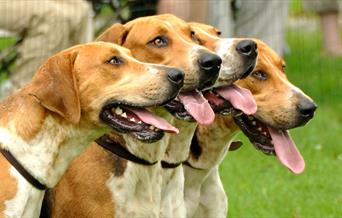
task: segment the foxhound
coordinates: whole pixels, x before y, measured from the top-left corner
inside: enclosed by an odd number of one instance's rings
[[[183,84],[183,73],[176,69],[159,65],[147,64],[138,61],[133,58],[128,50],[110,43],[96,42],[73,47],[58,53],[47,60],[38,70],[30,83],[0,104],[0,217],[38,217],[45,190],[56,185],[73,159],[83,151],[93,140],[110,131],[123,132],[135,138],[145,137],[145,130],[155,123],[169,131],[176,132],[175,128],[143,108],[164,104],[176,97]],[[127,120],[115,115],[114,111],[120,108],[129,111],[131,116],[135,115],[141,119],[140,130],[138,131],[138,124],[129,127]]]
[[[171,137],[166,133],[162,140],[149,144],[138,141],[129,136],[122,137],[115,134],[111,134],[96,142],[102,146],[114,145],[124,151],[125,155],[121,155],[117,152],[104,150],[96,144],[92,144],[71,166],[56,188],[50,191],[46,201],[49,209],[45,212],[54,217],[96,217],[100,216],[111,217],[160,217],[162,190],[162,167],[171,166],[166,163],[160,163],[165,153],[168,142]],[[125,24],[115,24],[99,36],[97,40],[116,43],[130,49],[134,57],[142,61],[167,65],[179,68],[185,73],[184,84],[177,101],[171,101],[162,108],[157,108],[154,112],[165,119],[178,128],[175,116],[185,120],[193,117],[201,123],[205,124],[213,121],[214,113],[200,91],[215,83],[220,69],[221,59],[218,55],[199,45],[193,40],[190,26],[182,20],[172,15],[160,15],[135,19]],[[181,214],[186,215],[182,190],[178,201],[174,203],[181,207]],[[181,121],[189,126],[192,133],[195,129],[196,123]],[[152,87],[161,85],[160,84],[151,84]],[[184,135],[181,131],[178,135]],[[178,111],[179,107],[183,111]],[[183,104],[188,111],[185,110]]]
[[[205,32],[200,33],[190,24],[193,39],[196,43],[201,45],[218,54],[222,59],[221,69],[219,73],[219,78],[212,88],[204,92],[204,97],[206,97],[213,111],[217,114],[224,114],[229,112],[230,108],[230,104],[226,104],[226,101],[211,101],[212,98],[209,98],[213,92],[219,93],[227,99],[235,98],[239,108],[249,114],[254,113],[256,109],[255,104],[248,102],[242,100],[244,100],[233,84],[234,81],[245,78],[251,73],[255,66],[258,53],[256,44],[253,40],[243,39],[236,39],[208,40],[205,38],[211,36]],[[163,170],[162,206],[161,211],[161,217],[185,217],[186,209],[184,199],[181,199],[184,192],[184,182],[183,165]],[[181,163],[186,161],[189,155],[191,142],[194,131],[197,125],[186,123],[181,120],[176,120],[172,123],[179,128],[180,134],[175,137],[170,138],[163,160],[166,163]],[[206,35],[203,38],[201,34]],[[197,121],[199,124],[204,125]]]
[[[298,88],[288,81],[285,72],[285,61],[262,41],[255,39],[259,51],[257,63],[252,75],[242,80],[237,81],[233,92],[238,92],[243,99],[236,103],[237,97],[224,98],[219,91],[216,96],[210,95],[209,102],[229,101],[230,109],[216,116],[214,123],[207,126],[199,125],[192,141],[189,157],[184,165],[185,187],[184,191],[187,210],[187,217],[227,217],[228,203],[219,175],[218,167],[226,155],[229,149],[237,149],[240,145],[232,141],[235,135],[241,129],[256,148],[266,154],[276,155],[280,162],[295,174],[301,173],[304,169],[304,161],[289,134],[288,129],[304,125],[313,117],[316,106],[311,99]],[[193,28],[204,45],[221,40],[218,36],[217,30],[207,25],[192,23]],[[246,113],[255,102],[257,107],[256,113]]]

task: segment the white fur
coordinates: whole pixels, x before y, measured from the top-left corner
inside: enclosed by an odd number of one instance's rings
[[[59,180],[72,160],[96,137],[94,135],[101,135],[101,131],[96,133],[94,130],[82,128],[76,128],[70,124],[59,124],[50,116],[46,118],[42,127],[42,131],[38,133],[36,137],[28,143],[26,142],[17,135],[13,124],[6,128],[0,127],[0,142],[4,148],[10,151],[25,168],[29,172],[37,179],[49,187],[53,187]]]
[[[107,180],[106,184],[109,190],[111,191],[115,214],[115,217],[119,218],[130,217],[159,217],[161,188],[162,179],[161,174],[161,168],[159,164],[151,166],[145,166],[131,162],[128,162],[123,176],[117,177],[113,175]]]
[[[218,166],[217,166],[211,170],[208,176],[205,180],[201,187],[200,194],[199,204],[192,217],[211,217],[224,218],[227,216],[228,208],[228,199],[223,187],[219,174]]]
[[[128,161],[123,175],[117,177],[113,175],[107,180],[106,184],[112,195],[113,204],[115,213],[115,217],[160,217],[162,179],[162,169],[159,162],[151,166],[146,166]],[[151,163],[159,161],[163,158],[171,134],[165,134],[162,140],[154,143],[146,144],[139,141],[129,135],[124,134],[123,136],[125,140],[127,149],[133,154]],[[164,110],[157,110],[159,111],[154,111],[157,115],[162,117],[167,120],[173,119],[171,114],[170,114]]]
[[[229,83],[233,83],[236,79],[237,80],[240,75],[245,67],[244,61],[242,60],[241,55],[237,53],[236,48],[236,46],[239,41],[238,39],[228,38],[224,38],[226,39],[219,39],[216,43],[216,53],[221,57],[222,61],[219,78],[220,78],[220,80],[216,82],[215,86],[228,85]],[[224,82],[219,81],[224,79]]]
[[[91,129],[83,128],[76,128],[70,124],[61,124],[57,122],[49,115],[43,123],[42,129],[32,141],[26,142],[17,135],[13,124],[9,123],[7,128],[0,127],[0,143],[2,147],[10,151],[15,158],[19,161],[28,172],[42,183],[49,187],[55,186],[73,159],[82,152],[89,143],[94,139],[102,135],[105,131],[95,131]],[[11,173],[18,182],[18,192],[14,198],[6,201],[6,207],[5,214],[10,217],[38,217],[44,192],[35,188],[30,184],[13,168],[11,168]]]
[[[230,143],[237,131],[237,130],[227,128],[222,126],[221,122],[214,122],[210,128],[216,130],[210,132],[210,134],[205,137],[201,137],[201,144],[202,152],[198,159],[193,159],[189,157],[188,162],[197,170],[186,165],[183,165],[185,181],[184,194],[187,211],[187,217],[226,217],[228,205],[226,196],[219,175],[218,166],[226,155],[228,151]]]
[[[201,191],[201,187],[208,175],[210,170],[198,170],[188,167],[190,166],[183,165],[184,175],[187,176],[191,175],[191,178],[187,177],[185,177],[185,181],[184,196],[186,207],[187,217],[193,217],[193,216],[197,209],[200,203]]]
[[[172,169],[163,169],[163,182],[162,191],[161,208],[160,217],[166,217],[170,218],[177,217],[186,217],[186,210],[183,191],[184,191],[184,177],[182,164],[176,168]]]
[[[186,210],[184,198],[184,179],[183,166],[178,167],[173,169],[163,169],[162,203],[161,208],[161,217],[186,217]],[[164,157],[164,161],[171,163],[177,163],[182,162],[187,159],[189,153],[192,136],[194,134],[197,124],[198,123],[189,123],[184,121],[176,120],[174,117],[173,125],[177,127],[181,131],[178,135],[171,137],[168,143],[168,147]]]
[[[35,188],[29,183],[26,180],[14,167],[11,167],[10,170],[11,175],[17,180],[18,186],[18,190],[16,196],[12,199],[5,202],[6,209],[3,214],[7,217],[11,217],[15,218],[20,217],[36,217],[40,214],[41,203],[43,199],[45,191],[41,191]]]
[[[216,53],[221,57],[223,57],[227,55],[227,51],[230,51],[233,43],[237,40],[236,39],[226,38],[224,39],[219,39],[216,44]]]
[[[194,133],[196,129],[197,124],[196,122],[192,122],[192,123],[179,120],[175,120],[177,119],[175,117],[172,125],[176,126],[179,130],[179,134],[171,136],[168,142],[168,146],[165,154],[163,158],[163,160],[168,162],[171,163],[178,163],[182,162],[187,159],[189,153],[192,136]]]

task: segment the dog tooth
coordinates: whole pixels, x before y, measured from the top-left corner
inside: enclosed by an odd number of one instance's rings
[[[261,132],[263,130],[261,129],[263,128],[259,127],[256,129]]]
[[[261,133],[264,135],[267,136],[267,133],[265,131]]]
[[[256,125],[256,121],[253,121],[252,124],[253,125],[255,126]]]
[[[125,112],[121,114],[122,117],[127,118],[127,116],[126,112]]]
[[[119,107],[118,106],[115,110],[115,113],[119,115],[121,115],[123,112],[121,108]]]
[[[234,112],[234,117],[237,117],[243,114],[241,111],[236,111],[238,112]]]
[[[131,118],[130,121],[135,122],[135,119],[133,118]]]
[[[248,116],[249,121],[250,120],[254,120],[254,117],[252,116]]]
[[[142,121],[138,121],[138,124],[142,124]]]
[[[149,128],[150,130],[154,130],[156,128],[154,126],[150,126]]]

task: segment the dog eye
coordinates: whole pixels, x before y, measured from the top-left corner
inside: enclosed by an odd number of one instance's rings
[[[164,47],[166,47],[168,45],[168,41],[166,37],[162,36],[159,36],[157,37],[150,42],[150,44],[151,44],[159,48]]]
[[[112,65],[119,65],[123,63],[123,60],[120,58],[116,56],[113,57],[109,60],[107,62]]]
[[[255,78],[259,80],[262,80],[263,81],[268,79],[268,77],[267,73],[266,73],[262,71],[255,71],[257,72],[253,72],[252,76]]]
[[[197,37],[194,31],[191,31],[191,39],[196,43],[200,45],[202,45],[202,44],[201,40]]]
[[[217,31],[217,35],[220,36],[221,36],[222,32],[221,31]]]

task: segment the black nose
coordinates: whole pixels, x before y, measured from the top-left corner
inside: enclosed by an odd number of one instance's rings
[[[173,68],[168,71],[168,80],[173,83],[177,85],[182,85],[184,80],[184,73],[181,71],[177,69]]]
[[[305,100],[301,100],[297,106],[297,109],[302,117],[307,118],[305,117],[311,118],[314,114],[315,110],[317,109],[317,105],[313,102],[307,99],[303,99]]]
[[[254,41],[250,40],[243,40],[237,44],[236,49],[240,54],[248,58],[252,58],[253,59],[257,57],[257,45]]]
[[[214,54],[208,53],[204,53],[206,54],[202,54],[199,60],[199,62],[200,68],[206,71],[212,71],[210,70],[214,69],[220,68],[222,61],[220,57]]]
[[[221,65],[222,61],[220,57],[214,54],[210,53],[205,53],[200,56],[200,57],[198,61],[201,72],[200,81],[198,89],[200,90],[213,86],[217,79],[218,78]]]

